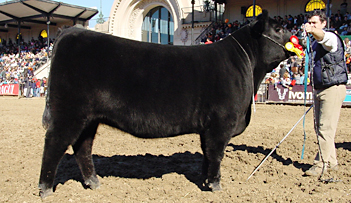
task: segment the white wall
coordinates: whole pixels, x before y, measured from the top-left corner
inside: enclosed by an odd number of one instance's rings
[[[191,44],[190,36],[191,30],[188,25],[183,26],[182,19],[187,19],[191,18],[191,9],[192,5],[190,0],[144,0],[140,1],[120,0],[115,0],[113,4],[110,12],[109,33],[113,35],[136,40],[141,40],[141,28],[144,18],[149,11],[153,8],[158,6],[162,6],[166,8],[171,14],[173,18],[174,22],[174,45],[184,45],[184,43],[181,39],[181,35],[183,31],[183,29],[187,29],[189,34],[189,40],[186,41],[187,46]],[[204,19],[209,21],[209,15],[205,13],[201,12],[201,8],[203,0],[195,0],[195,4],[194,6],[197,13],[196,19]],[[203,26],[201,25],[194,29],[195,38],[199,35],[201,30]]]

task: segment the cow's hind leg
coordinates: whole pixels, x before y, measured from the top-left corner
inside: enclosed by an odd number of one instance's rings
[[[91,189],[95,189],[99,188],[100,184],[98,179],[96,175],[94,164],[92,158],[92,150],[93,142],[99,123],[97,122],[93,122],[85,129],[83,131],[79,138],[73,146],[74,153],[75,157],[80,169],[84,180],[84,184]]]
[[[225,136],[223,133],[217,132],[218,133],[210,132],[213,130],[209,130],[201,134],[201,147],[203,151],[204,157],[202,169],[202,173],[204,178],[204,182],[212,191],[216,191],[221,190],[220,180],[221,176],[220,171],[220,166],[222,159],[224,155],[224,150],[230,140],[229,136]]]
[[[39,187],[40,191],[39,195],[43,198],[53,193],[53,186],[57,168],[60,161],[68,147],[74,141],[70,138],[66,140],[63,135],[57,136],[54,130],[48,130],[46,133],[45,143],[42,161],[41,171],[39,183]]]
[[[66,118],[62,118],[60,123],[51,122],[53,126],[49,126],[45,136],[45,142],[43,156],[42,161],[41,172],[39,182],[39,194],[43,199],[53,193],[53,186],[57,168],[60,161],[67,149],[69,145],[72,145],[78,138],[82,131],[84,127],[83,123],[74,122]]]

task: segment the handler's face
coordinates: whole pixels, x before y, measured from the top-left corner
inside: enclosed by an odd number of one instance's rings
[[[320,20],[319,16],[312,16],[309,20],[309,24],[313,27],[318,29],[322,29],[326,27],[326,21],[322,22]]]

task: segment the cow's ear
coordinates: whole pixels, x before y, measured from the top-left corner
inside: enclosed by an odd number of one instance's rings
[[[267,10],[263,10],[261,14],[257,16],[257,19],[251,23],[250,28],[251,26],[252,32],[256,37],[257,37],[261,35],[265,30],[266,23],[269,21],[268,11]]]
[[[261,14],[257,16],[258,21],[259,20],[268,21],[269,18],[268,11],[264,9]]]

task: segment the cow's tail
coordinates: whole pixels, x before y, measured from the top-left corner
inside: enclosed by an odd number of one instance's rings
[[[48,129],[51,118],[50,108],[49,103],[49,95],[47,95],[46,99],[46,103],[42,118],[42,124],[44,129],[46,130]]]
[[[49,98],[50,93],[48,88],[47,92],[46,101],[46,103],[42,118],[42,124],[44,129],[47,130],[49,127],[51,120],[51,112]],[[54,47],[55,47],[56,43],[60,42],[59,41],[59,38],[64,34],[64,30],[70,27],[71,26],[63,26],[63,27],[58,29],[55,42],[54,43]],[[54,48],[53,52],[53,54],[52,58],[54,58],[55,52],[55,48]],[[49,75],[48,86],[49,86],[50,81],[50,77]]]

